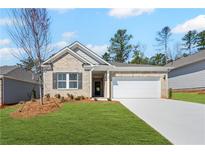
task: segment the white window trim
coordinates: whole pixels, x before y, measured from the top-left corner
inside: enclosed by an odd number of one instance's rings
[[[79,74],[75,72],[64,73],[62,72],[63,73],[58,73],[57,76],[57,89],[63,89],[61,90],[65,89],[64,90],[68,89],[72,90],[73,89],[75,90],[79,88]],[[62,88],[58,87],[58,82],[66,82],[66,88]],[[77,79],[75,80],[70,80],[69,77],[70,74],[77,74]],[[58,79],[59,75],[60,74],[66,74],[66,80],[60,80]],[[76,88],[70,88],[70,82],[77,82],[77,87]]]
[[[67,89],[78,89],[78,83],[79,85],[78,79],[79,81],[78,77],[78,73],[73,73],[72,72],[68,73],[68,77],[69,75],[70,74],[77,74],[77,79],[75,80],[70,80],[70,78],[67,79],[68,84],[69,86],[68,85]],[[71,82],[77,82],[77,87],[75,88],[70,88],[70,81]]]
[[[65,73],[58,73],[57,76],[57,89],[67,89],[67,74]],[[59,80],[58,77],[59,79],[59,74],[66,74],[66,80]],[[60,82],[66,82],[66,88],[60,88],[58,83]]]

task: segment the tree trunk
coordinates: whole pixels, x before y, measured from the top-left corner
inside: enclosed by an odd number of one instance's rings
[[[40,68],[39,77],[39,81],[40,85],[39,87],[40,89],[39,88],[40,96],[40,102],[42,106],[43,104],[43,73],[41,65],[41,62],[40,64]]]

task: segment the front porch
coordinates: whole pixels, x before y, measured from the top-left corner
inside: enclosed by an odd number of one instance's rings
[[[110,97],[110,73],[107,71],[91,71],[91,94],[90,94],[92,98],[103,99],[111,98]]]

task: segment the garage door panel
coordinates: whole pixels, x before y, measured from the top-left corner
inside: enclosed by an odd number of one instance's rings
[[[160,82],[159,78],[153,77],[155,78],[146,78],[146,76],[143,80],[143,78],[121,77],[123,78],[117,77],[113,77],[112,82],[112,90],[113,98],[160,98],[161,94]]]

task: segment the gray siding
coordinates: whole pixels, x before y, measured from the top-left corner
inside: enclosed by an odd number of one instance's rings
[[[36,84],[25,82],[20,81],[6,78],[4,78],[3,81],[3,104],[9,104],[18,103],[18,102],[31,99],[31,94],[33,87],[36,91],[37,96],[38,98],[39,88],[37,84]]]
[[[205,70],[205,60],[201,61],[199,61],[199,62],[187,65],[183,67],[180,67],[171,71],[170,73],[169,71],[168,77],[170,78],[175,77],[181,75],[183,75],[191,73],[198,72],[204,70]]]
[[[187,65],[183,67],[172,70],[168,75],[169,79],[169,88],[178,89],[198,88],[205,88],[205,61],[201,61],[196,63],[195,63],[188,65]]]

